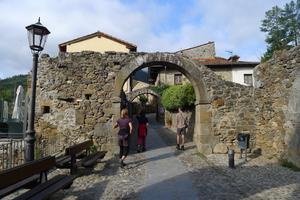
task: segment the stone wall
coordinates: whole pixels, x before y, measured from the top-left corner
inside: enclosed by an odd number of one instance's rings
[[[37,133],[45,135],[53,135],[62,134],[64,139],[63,144],[65,146],[88,138],[93,137],[99,149],[114,151],[116,146],[116,137],[115,133],[112,129],[114,118],[114,113],[119,113],[113,105],[114,101],[119,103],[120,99],[115,99],[113,90],[115,82],[115,78],[122,68],[126,68],[133,59],[144,55],[144,53],[121,53],[109,52],[105,54],[90,52],[83,52],[79,53],[69,53],[61,54],[56,58],[51,58],[44,54],[40,61],[38,73],[37,94]],[[206,137],[203,139],[195,137],[195,142],[210,141],[208,152],[212,152],[213,147],[217,144],[221,142],[225,144],[232,145],[237,131],[244,130],[251,130],[251,122],[247,122],[253,117],[246,114],[252,99],[248,96],[252,94],[248,88],[243,86],[222,80],[209,69],[204,66],[195,66],[200,70],[203,75],[203,80],[207,88],[201,90],[206,90],[212,104],[209,104],[203,118],[208,120],[210,129],[205,129]],[[174,63],[168,54],[157,54],[157,59],[165,55],[169,62]],[[186,67],[187,73],[194,74],[196,70],[192,67]],[[192,82],[199,81],[198,75]],[[156,60],[155,53],[151,58]]]
[[[38,114],[37,130],[38,134],[49,135],[58,133],[63,135],[63,145],[65,146],[93,137],[99,149],[112,151],[115,146],[116,141],[112,128],[113,127],[112,120],[113,115],[112,106],[113,99],[112,96],[112,90],[116,73],[121,69],[121,61],[125,62],[131,59],[134,54],[120,53],[117,54],[112,52],[104,54],[89,52],[81,52],[83,53],[61,54],[55,58],[51,58],[44,54],[39,62],[37,89],[37,106],[36,110]],[[50,113],[43,113],[43,107],[49,106]]]
[[[212,149],[212,153],[220,152],[219,147],[222,146],[222,153],[227,153],[228,147],[237,150],[237,142],[236,138],[238,133],[243,132],[249,132],[251,137],[251,148],[254,148],[256,139],[255,124],[254,95],[254,88],[223,80],[208,68],[204,66],[199,66],[204,75],[203,79],[207,87],[210,98],[210,105],[208,109],[208,116],[211,116],[211,134],[214,137],[209,139]],[[200,138],[194,140],[205,140],[208,138]]]
[[[223,67],[225,68],[212,68],[213,71],[223,79],[227,81],[232,81],[232,68],[227,68]]]
[[[223,80],[212,71],[204,66],[198,66],[190,60],[173,54],[161,53],[121,53],[109,52],[104,54],[92,52],[62,54],[55,58],[51,58],[46,55],[41,56],[38,72],[37,95],[37,133],[45,135],[58,134],[62,135],[64,146],[92,137],[95,141],[99,149],[115,152],[117,147],[116,130],[112,130],[113,123],[116,119],[120,110],[120,98],[116,96],[120,91],[113,91],[117,88],[121,88],[129,74],[138,69],[145,63],[152,63],[156,61],[170,63],[188,78],[194,86],[197,98],[202,97],[196,101],[194,131],[194,140],[200,152],[206,153],[221,152],[226,153],[228,148],[236,148],[236,137],[239,132],[249,132],[251,136],[251,149],[261,148],[263,154],[268,154],[289,159],[300,166],[299,142],[299,89],[300,81],[299,74],[300,52],[299,47],[289,51],[278,54],[271,60],[256,67],[255,72],[256,83],[255,87],[249,87]]]
[[[182,50],[177,52],[177,54],[185,56],[192,59],[193,58],[214,58],[216,53],[215,52],[215,46],[214,42],[208,42],[208,43],[194,47]]]
[[[300,166],[300,129],[299,131],[300,113],[300,46],[299,46],[288,51],[284,51],[275,53],[272,59],[265,63],[261,64],[255,68],[254,74],[256,82],[255,87],[256,110],[257,112],[256,118],[257,122],[256,124],[257,138],[257,146],[268,152],[270,154],[291,161]]]

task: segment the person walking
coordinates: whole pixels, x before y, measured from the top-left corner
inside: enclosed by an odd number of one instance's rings
[[[176,149],[179,150],[184,150],[184,138],[186,133],[186,129],[188,126],[188,120],[186,115],[182,112],[181,108],[178,108],[178,113],[176,115],[176,120],[177,136],[177,144]]]
[[[120,157],[120,167],[122,168],[126,165],[124,162],[129,152],[129,135],[133,133],[133,129],[132,120],[129,118],[128,113],[128,108],[127,110],[126,108],[121,110],[121,115],[120,120],[119,118],[114,126],[114,128],[115,128],[119,127],[118,135],[118,139],[120,150],[119,159]]]
[[[146,118],[144,110],[141,110],[138,116],[136,116],[138,123],[138,141],[137,152],[139,153],[145,151],[146,151],[146,139],[148,127],[149,125],[147,117]]]

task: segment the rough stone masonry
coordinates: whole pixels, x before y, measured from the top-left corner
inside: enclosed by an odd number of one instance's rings
[[[300,46],[290,50],[275,54],[271,60],[256,67],[255,72],[256,87],[244,86],[223,80],[205,66],[198,65],[186,57],[169,53],[125,53],[107,52],[103,54],[94,52],[62,53],[58,57],[52,58],[45,54],[41,56],[39,63],[37,88],[36,125],[38,134],[45,136],[54,135],[60,135],[63,140],[62,149],[72,143],[84,140],[91,136],[97,144],[97,148],[115,152],[117,147],[116,130],[112,130],[112,124],[118,118],[120,110],[121,94],[120,88],[131,73],[144,67],[156,64],[163,64],[174,67],[188,77],[194,87],[196,95],[195,110],[194,139],[199,151],[208,154],[216,152],[220,149],[236,148],[236,134],[245,130],[251,134],[251,149],[261,149],[262,153],[290,160],[300,167],[300,135],[299,131],[300,125],[299,121],[300,105]]]

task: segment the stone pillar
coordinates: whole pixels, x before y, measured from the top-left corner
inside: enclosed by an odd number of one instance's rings
[[[114,97],[112,103],[112,111],[113,115],[112,119],[112,123],[113,127],[115,125],[117,120],[120,118],[121,104],[121,98],[119,97]],[[119,152],[118,141],[117,135],[118,129],[116,128],[114,129],[112,129],[112,140],[110,142],[112,152],[110,153],[114,154],[117,154]]]
[[[196,115],[194,131],[194,141],[196,144],[199,152],[204,154],[207,155],[213,153],[213,148],[217,143],[217,139],[213,134],[211,128],[212,124],[211,120],[212,116],[211,112],[209,109],[211,105],[209,104],[197,104],[195,108]]]

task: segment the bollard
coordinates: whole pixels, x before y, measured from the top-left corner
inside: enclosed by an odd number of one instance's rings
[[[228,157],[229,161],[228,159],[229,163],[229,168],[235,168],[234,163],[234,150],[233,149],[229,149],[228,152]]]

